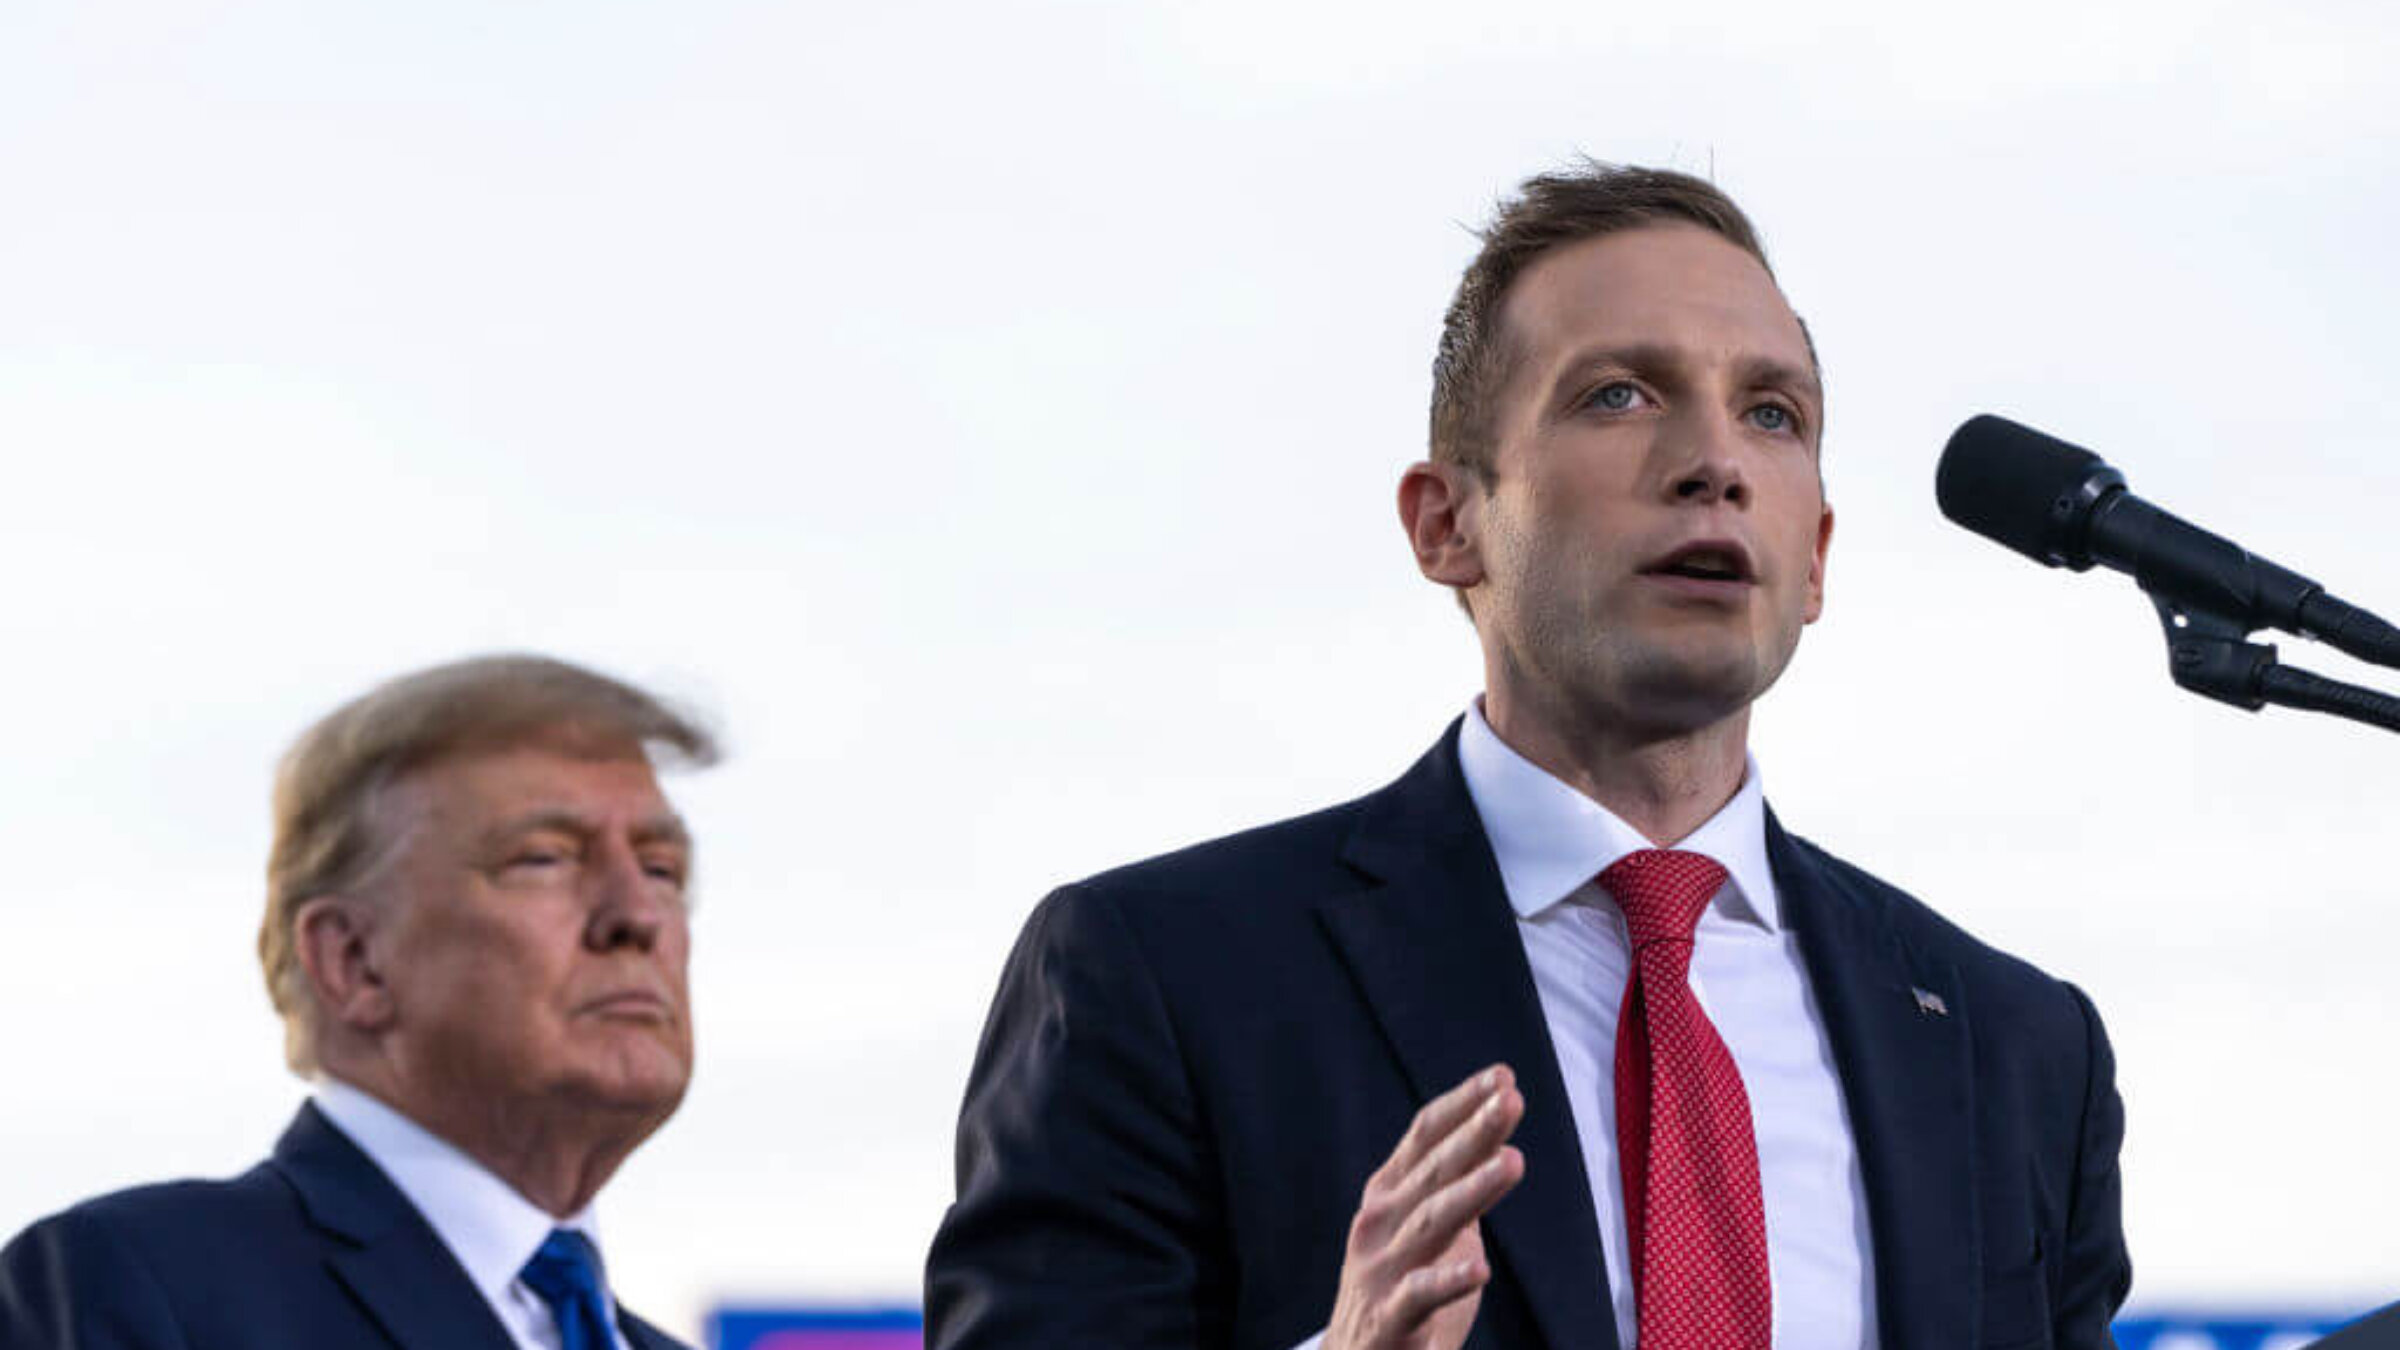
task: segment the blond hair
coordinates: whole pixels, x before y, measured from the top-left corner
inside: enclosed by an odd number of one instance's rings
[[[395,841],[377,809],[383,792],[402,776],[446,756],[547,744],[599,756],[667,750],[685,764],[706,765],[719,755],[715,737],[690,716],[633,686],[555,659],[529,655],[494,655],[457,661],[394,678],[326,715],[301,735],[279,763],[272,799],[273,839],[268,863],[266,908],[258,934],[258,953],[271,1001],[286,1026],[286,1062],[303,1076],[317,1070],[316,1011],[296,950],[295,916],[311,898],[353,890],[367,882],[390,855]]]

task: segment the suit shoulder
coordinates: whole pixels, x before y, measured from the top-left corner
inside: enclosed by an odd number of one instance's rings
[[[276,1234],[294,1228],[292,1198],[263,1167],[228,1181],[183,1181],[139,1186],[89,1199],[34,1223],[0,1249],[0,1344],[40,1345],[181,1343],[186,1316],[224,1301],[226,1275],[259,1252],[284,1248]]]
[[[1359,852],[1371,839],[1412,838],[1418,835],[1481,834],[1459,772],[1456,747],[1460,722],[1454,721],[1441,737],[1394,780],[1354,798],[1316,811],[1246,829],[1109,870],[1057,889],[1037,916],[1065,909],[1088,914],[1094,907],[1113,911],[1134,922],[1206,914],[1211,924],[1227,919],[1276,921],[1307,909],[1309,898],[1352,890],[1375,865]]]
[[[68,1242],[109,1234],[147,1248],[185,1238],[200,1240],[255,1228],[260,1220],[288,1216],[295,1202],[286,1184],[267,1166],[263,1164],[230,1179],[188,1179],[134,1186],[87,1199],[29,1226],[26,1233],[49,1232]]]
[[[1795,849],[1844,903],[1860,906],[1871,920],[1894,930],[1904,942],[1924,953],[1945,960],[1981,981],[1994,980],[2029,991],[2064,992],[2066,984],[2029,961],[1988,944],[1909,892],[1799,836],[1786,835]]]
[[[1370,799],[1361,798],[1292,818],[1259,826],[1114,868],[1071,884],[1063,890],[1109,897],[1122,903],[1171,905],[1179,900],[1220,902],[1248,896],[1278,895],[1307,886],[1311,881],[1348,875],[1340,855]]]

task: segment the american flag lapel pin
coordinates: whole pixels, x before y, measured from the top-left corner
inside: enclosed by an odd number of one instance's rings
[[[1940,995],[1920,987],[1911,986],[1911,990],[1920,1014],[1945,1017],[1949,1014],[1946,1004]]]

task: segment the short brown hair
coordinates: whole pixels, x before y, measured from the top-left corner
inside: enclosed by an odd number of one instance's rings
[[[376,809],[381,793],[406,773],[446,756],[541,744],[597,755],[642,754],[661,747],[694,766],[717,758],[717,741],[697,721],[642,690],[565,662],[533,655],[495,655],[457,661],[394,678],[322,718],[302,734],[279,763],[273,794],[273,839],[267,871],[267,903],[257,942],[270,999],[286,1025],[286,1059],[295,1072],[308,1075],[317,1069],[314,1010],[297,956],[294,924],[299,909],[310,899],[359,887],[383,863],[393,842]]]
[[[1562,245],[1662,221],[1688,222],[1713,231],[1768,266],[1764,251],[1749,220],[1733,201],[1710,182],[1674,171],[1610,164],[1587,159],[1570,169],[1528,178],[1514,197],[1501,202],[1490,226],[1479,234],[1484,246],[1464,272],[1446,314],[1433,367],[1429,438],[1430,459],[1467,466],[1488,484],[1493,471],[1492,404],[1506,380],[1511,352],[1501,324],[1502,305],[1514,280],[1541,255]]]

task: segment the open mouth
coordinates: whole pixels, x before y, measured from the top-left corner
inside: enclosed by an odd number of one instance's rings
[[[1682,546],[1644,569],[1645,574],[1680,578],[1702,582],[1742,584],[1756,582],[1756,576],[1746,550],[1737,544],[1714,541],[1704,541]]]

